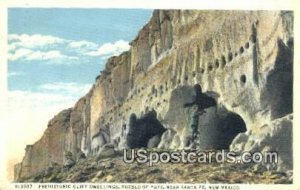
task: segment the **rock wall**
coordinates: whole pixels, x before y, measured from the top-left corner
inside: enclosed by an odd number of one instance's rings
[[[75,154],[80,150],[87,155],[97,155],[105,144],[114,144],[116,150],[129,146],[126,142],[128,134],[131,130],[130,119],[133,113],[137,118],[143,118],[151,111],[155,111],[155,118],[164,129],[164,133],[152,139],[150,144],[155,141],[159,148],[170,149],[184,148],[187,144],[189,107],[183,105],[194,101],[197,96],[195,85],[199,85],[205,96],[215,99],[216,105],[206,109],[206,113],[200,116],[200,148],[230,148],[239,151],[250,150],[249,140],[261,134],[262,127],[266,130],[265,135],[273,130],[273,122],[293,112],[292,105],[293,87],[293,13],[284,11],[210,11],[188,10],[155,10],[150,20],[139,32],[136,38],[132,41],[130,50],[108,60],[105,68],[96,79],[95,84],[87,95],[78,101],[73,108],[63,111],[51,120],[47,129],[40,141],[29,147],[21,164],[16,166],[16,178],[29,176],[48,166],[49,162],[63,163],[63,151],[70,151]],[[277,149],[273,143],[276,135],[258,146],[261,151],[266,147],[270,150]],[[285,163],[288,157],[292,157],[291,151],[287,154],[282,154],[282,163],[286,169],[291,169],[291,165]],[[152,130],[147,124],[140,122],[142,127],[134,130]],[[281,138],[291,138],[291,134],[287,134]],[[292,147],[291,140],[287,147]],[[209,99],[201,99],[205,102]]]

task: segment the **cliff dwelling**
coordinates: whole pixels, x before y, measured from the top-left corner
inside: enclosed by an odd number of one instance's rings
[[[154,137],[157,138],[156,147],[160,141],[160,137],[166,129],[163,126],[157,119],[157,116],[155,110],[151,110],[140,118],[137,118],[135,114],[134,113],[130,115],[129,124],[129,130],[126,137],[127,141],[127,144],[129,148],[137,148],[148,147],[150,139]]]
[[[243,119],[237,114],[223,110],[216,113],[215,117],[205,118],[208,120],[200,121],[199,131],[200,129],[200,138],[199,136],[200,142],[200,148],[203,150],[219,150],[226,149],[228,150],[233,140],[239,133],[246,132],[246,125]],[[212,110],[211,112],[216,112],[216,110]]]
[[[139,31],[137,36],[130,44],[130,50],[108,59],[104,70],[88,93],[67,111],[62,112],[53,118],[53,126],[48,128],[40,141],[31,146],[32,152],[39,153],[41,160],[54,161],[63,166],[63,152],[67,150],[77,154],[76,150],[82,150],[88,158],[97,155],[100,159],[102,147],[112,147],[112,152],[122,151],[126,148],[155,148],[163,150],[181,150],[187,148],[199,150],[229,150],[239,153],[244,152],[272,150],[278,152],[280,163],[273,168],[277,171],[293,170],[292,157],[293,99],[293,13],[289,11],[211,11],[189,10],[155,10],[149,22]],[[48,163],[26,158],[32,155],[27,151],[22,164],[17,165],[15,175],[17,179],[28,177],[48,167]],[[22,165],[28,167],[34,166],[26,171],[22,169]],[[194,143],[195,147],[189,146]]]

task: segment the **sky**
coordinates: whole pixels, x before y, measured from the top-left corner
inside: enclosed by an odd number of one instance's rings
[[[144,9],[52,9],[11,8],[8,11],[8,106],[9,140],[8,155],[11,165],[22,160],[26,144],[32,144],[40,138],[47,126],[48,121],[60,111],[73,106],[77,100],[88,92],[94,82],[96,77],[104,67],[107,58],[113,55],[117,55],[130,48],[129,42],[134,39],[144,24],[150,19],[152,11]]]

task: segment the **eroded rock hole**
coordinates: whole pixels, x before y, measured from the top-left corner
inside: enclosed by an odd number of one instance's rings
[[[200,71],[203,75],[205,71],[202,67]]]
[[[241,55],[244,51],[244,48],[242,47],[241,46],[239,51]]]
[[[228,60],[229,62],[232,61],[233,57],[233,54],[230,52],[228,55]]]
[[[162,86],[161,84],[159,89],[161,89],[159,91],[161,96],[164,92],[163,85]]]
[[[221,61],[223,68],[226,64],[226,60],[224,54],[221,58]]]
[[[157,118],[156,110],[152,110],[145,114],[140,118],[137,118],[135,114],[131,114],[129,121],[129,130],[126,138],[127,142],[127,146],[130,148],[136,148],[147,147],[150,139],[154,138],[159,139],[163,132],[166,130]]]
[[[211,64],[209,64],[208,69],[210,71],[212,71],[213,67]]]
[[[249,47],[249,43],[248,41],[245,45],[245,48],[248,49]]]
[[[215,64],[216,68],[219,68],[219,61],[220,60],[216,59]]]
[[[153,85],[151,91],[153,95],[155,92],[155,86]]]
[[[195,77],[196,77],[196,73],[197,72],[193,71],[192,76]]]
[[[241,85],[244,86],[246,82],[246,76],[245,75],[241,75],[240,80]]]

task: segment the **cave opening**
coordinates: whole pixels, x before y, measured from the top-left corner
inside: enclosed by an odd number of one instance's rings
[[[243,75],[241,75],[240,80],[241,86],[244,86],[246,82],[246,77],[243,73]]]
[[[206,124],[202,124],[200,131],[200,145],[201,149],[205,149],[210,150],[210,149],[217,150],[229,149],[230,145],[235,137],[240,133],[246,132],[247,128],[245,123],[241,116],[235,113],[226,111],[226,112],[221,113],[217,113],[216,117],[211,117],[207,122],[206,120]]]
[[[139,118],[133,113],[130,115],[129,122],[129,130],[126,138],[127,142],[127,146],[130,148],[138,148],[147,147],[148,145],[149,140],[153,138],[154,137],[159,137],[155,139],[161,140],[160,139],[161,136],[166,130],[159,120],[157,118],[157,114],[155,110],[151,110]],[[158,141],[157,144],[159,143]]]
[[[232,61],[233,57],[233,55],[231,51],[229,54],[228,52],[228,60],[229,62]]]
[[[216,68],[219,68],[219,60],[217,58],[215,61]]]
[[[226,64],[226,60],[224,55],[222,55],[221,60],[221,61],[223,68]]]
[[[198,123],[198,132],[199,136],[200,149],[212,149],[217,150],[228,149],[233,140],[239,133],[243,133],[247,130],[245,121],[243,119],[240,115],[234,112],[229,111],[223,106],[217,103],[218,94],[211,92],[202,92],[202,87],[198,84],[193,86],[195,94],[193,101],[184,103],[184,107],[186,108],[190,107],[189,115],[188,120],[189,126],[194,120],[190,119],[194,112],[192,110],[192,106],[197,105],[199,110],[205,110],[205,112],[199,115],[199,118],[194,121]],[[187,146],[189,146],[192,142],[187,140]]]
[[[222,118],[220,122],[220,126],[221,130],[219,131],[218,136],[219,136],[216,142],[216,148],[219,149],[229,149],[229,147],[235,137],[240,133],[246,132],[247,129],[244,120],[238,114],[234,113],[229,113],[226,117]]]
[[[209,63],[208,70],[211,71],[212,71],[213,67],[211,64],[212,63]]]
[[[244,51],[244,47],[240,47],[240,50],[239,51],[241,55]]]

